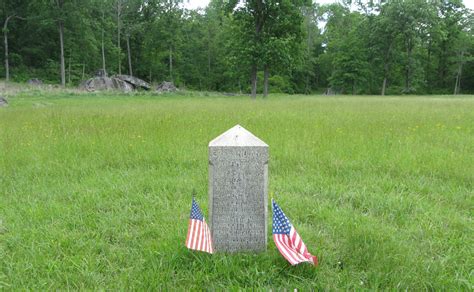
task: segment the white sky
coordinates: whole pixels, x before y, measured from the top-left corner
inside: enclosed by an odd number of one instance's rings
[[[184,6],[189,9],[205,8],[209,2],[209,0],[184,0]],[[464,2],[465,6],[469,8],[474,10],[474,0],[464,0]],[[325,4],[330,3],[337,2],[337,0],[316,0],[314,1],[320,4]]]

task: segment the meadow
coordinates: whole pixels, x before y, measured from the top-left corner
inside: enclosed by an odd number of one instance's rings
[[[255,289],[352,289],[473,290],[474,244],[473,220],[474,198],[474,96],[394,96],[380,97],[358,96],[306,96],[272,95],[266,100],[251,101],[248,97],[187,92],[176,94],[84,94],[57,91],[19,93],[10,98],[10,106],[0,110],[0,289],[13,290],[118,289],[122,290]],[[193,188],[203,211],[207,214],[208,141],[239,123],[270,145],[269,190],[295,226],[311,253],[319,257],[319,267],[303,264],[292,268],[277,251],[269,233],[268,251],[261,254],[205,254],[188,250],[184,247]]]

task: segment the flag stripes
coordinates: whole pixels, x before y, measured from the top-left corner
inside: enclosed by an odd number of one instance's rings
[[[212,243],[211,242],[210,230],[205,222],[199,220],[191,219],[189,225],[187,237],[186,242],[186,247],[190,249],[207,252],[209,253],[213,253]]]
[[[274,234],[273,237],[277,247],[280,252],[291,265],[295,265],[304,262],[308,262],[313,263],[313,260],[311,256],[308,256],[302,253],[299,253],[296,249],[292,247],[292,244],[289,237],[287,235],[281,234]]]
[[[273,239],[278,249],[283,256],[292,266],[304,262],[308,262],[314,265],[318,264],[317,258],[309,253],[306,246],[297,232],[279,206],[273,201]]]
[[[191,215],[188,226],[188,231],[186,240],[185,244],[187,248],[195,250],[207,252],[212,254],[213,250],[211,234],[208,226],[197,204],[193,198],[193,203],[191,211]]]

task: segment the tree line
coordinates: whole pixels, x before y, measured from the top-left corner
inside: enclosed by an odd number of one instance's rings
[[[73,86],[94,74],[97,69],[103,69],[110,74],[130,74],[151,82],[167,80],[188,89],[251,93],[254,98],[260,92],[265,96],[270,92],[301,93],[320,92],[354,94],[407,94],[474,93],[474,62],[473,13],[463,5],[462,0],[416,0],[342,1],[324,6],[307,0],[212,0],[204,10],[186,10],[181,0],[2,0],[0,11],[3,21],[4,44],[1,49],[5,64],[0,71],[6,80],[25,81],[31,78],[39,78],[47,82]]]

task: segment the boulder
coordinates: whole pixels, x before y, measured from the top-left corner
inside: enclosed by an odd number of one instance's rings
[[[0,107],[4,107],[8,106],[8,102],[5,98],[0,96]]]
[[[43,84],[42,80],[41,80],[37,78],[31,78],[33,79],[29,79],[27,82],[27,84],[32,85],[37,85],[35,86],[41,85]]]
[[[141,88],[147,90],[148,90],[151,88],[150,84],[141,79],[138,78],[133,76],[127,75],[115,75],[114,77],[131,84],[132,85],[136,88]]]
[[[98,70],[95,77],[89,79],[81,83],[79,87],[81,89],[86,90],[91,92],[95,91],[112,90],[119,90],[125,92],[130,92],[138,88],[142,88],[148,91],[151,87],[148,83],[140,79],[133,76],[125,75],[117,75],[110,77],[105,76],[106,72],[103,70]]]
[[[177,89],[175,85],[171,82],[163,81],[162,83],[157,86],[156,90],[161,93],[162,92],[172,92],[177,91]]]
[[[81,83],[79,87],[81,89],[86,90],[90,92],[108,90],[119,90],[125,92],[129,92],[133,91],[134,87],[130,84],[122,80],[117,78],[101,77],[93,77]]]

